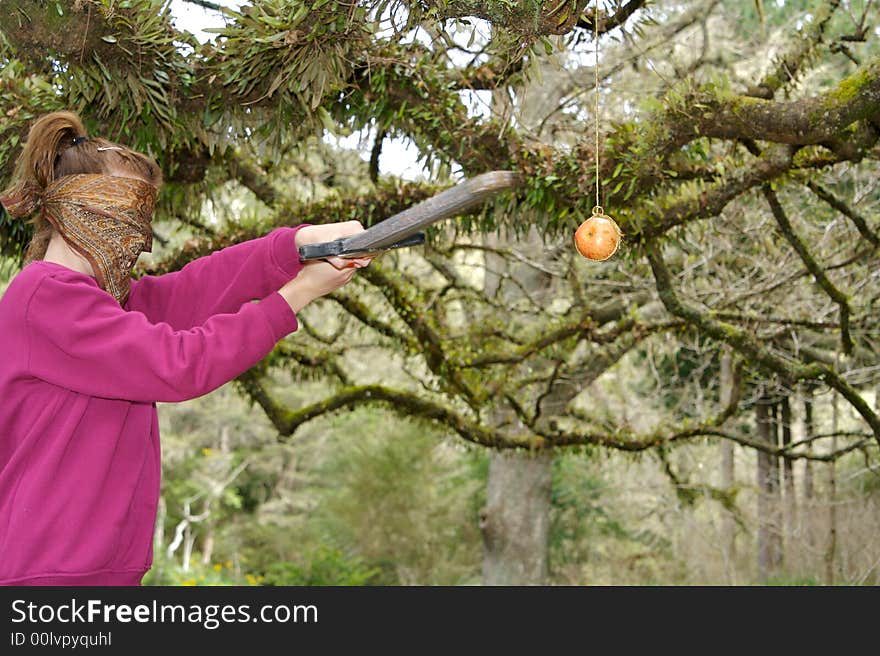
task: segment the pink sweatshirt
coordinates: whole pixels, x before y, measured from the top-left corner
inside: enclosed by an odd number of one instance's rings
[[[160,486],[160,448],[156,402],[178,402],[204,395],[236,377],[264,358],[278,341],[298,328],[297,318],[277,290],[302,268],[294,242],[295,228],[279,228],[262,238],[232,246],[189,263],[178,272],[134,280],[124,309],[92,277],[46,261],[32,262],[10,284],[0,301],[0,585],[138,585],[152,562],[152,538]]]

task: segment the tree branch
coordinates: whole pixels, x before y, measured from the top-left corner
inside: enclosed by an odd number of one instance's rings
[[[252,192],[262,202],[269,207],[274,207],[278,201],[277,193],[264,173],[251,163],[247,161],[238,153],[228,151],[225,160],[228,167],[230,178],[234,179]]]
[[[376,317],[369,306],[361,301],[355,296],[338,291],[331,294],[328,298],[339,305],[347,312],[365,325],[371,328],[380,334],[390,338],[410,350],[416,349],[419,345],[408,334],[399,332],[389,324]]]
[[[633,335],[637,340],[653,333],[682,327],[683,322],[671,321],[641,324],[629,319],[607,331],[596,331],[598,325],[589,317],[578,322],[570,323],[553,330],[543,332],[541,336],[530,342],[507,350],[487,351],[461,366],[468,368],[483,368],[498,364],[514,364],[525,360],[544,349],[574,336],[598,344],[607,344],[615,341],[623,334]]]
[[[262,379],[251,372],[247,372],[237,379],[249,396],[261,406],[280,435],[286,437],[292,436],[300,426],[314,418],[345,408],[352,408],[358,405],[379,403],[401,416],[407,418],[414,418],[436,422],[452,430],[467,441],[489,447],[506,448],[533,448],[534,442],[527,436],[513,436],[470,420],[451,408],[440,403],[428,400],[412,392],[395,389],[380,385],[351,386],[343,388],[330,397],[296,410],[288,410],[275,400],[264,387]]]
[[[696,93],[686,104],[693,108],[705,103],[707,107],[681,128],[683,133],[696,127],[703,136],[730,139],[752,139],[797,145],[821,144],[836,136],[857,121],[875,118],[880,112],[880,58],[876,58],[840,82],[836,87],[814,97],[787,102],[778,102],[746,96],[718,100],[705,93]]]
[[[602,35],[621,26],[640,9],[646,6],[649,0],[631,0],[622,6],[614,13],[610,15],[606,14],[603,16],[599,15],[598,33]],[[576,27],[587,30],[592,34],[595,30],[594,25],[597,18],[598,10],[595,6],[591,11],[583,13],[577,22]],[[717,5],[717,1],[712,3]]]
[[[807,62],[821,40],[833,14],[839,6],[841,0],[820,0],[817,7],[812,13],[814,18],[797,36],[794,43],[789,50],[777,58],[774,66],[757,85],[749,88],[747,95],[765,99],[772,99],[779,88],[796,80],[803,67]]]
[[[371,151],[369,163],[369,178],[375,185],[378,181],[379,177],[379,166],[381,153],[384,139],[386,138],[387,130],[381,129],[376,131],[377,132]]]
[[[661,235],[677,225],[717,216],[727,204],[745,192],[785,173],[791,165],[794,154],[792,147],[782,145],[768,147],[757,160],[744,164],[716,182],[704,186],[700,191],[682,194],[660,199],[656,204],[657,208],[636,225],[623,221],[621,225],[629,240],[636,242]]]
[[[535,449],[593,444],[631,452],[642,451],[675,442],[702,436],[718,436],[764,452],[796,459],[830,461],[865,445],[865,439],[837,451],[820,456],[809,453],[792,453],[791,448],[780,449],[714,428],[721,424],[736,411],[737,398],[717,415],[696,427],[685,427],[671,434],[667,431],[640,437],[629,431],[621,431],[615,434],[595,433],[546,432],[535,435],[507,433],[470,420],[449,407],[437,402],[425,399],[409,391],[397,390],[380,385],[352,386],[343,388],[331,397],[293,411],[286,409],[267,392],[261,377],[252,370],[240,376],[237,381],[251,398],[261,406],[281,437],[290,437],[305,423],[315,418],[341,409],[370,404],[380,404],[403,418],[430,421],[450,429],[467,441],[483,446],[501,449]]]
[[[876,248],[880,247],[880,237],[869,228],[867,222],[863,216],[854,209],[835,196],[823,186],[813,180],[809,180],[806,185],[811,191],[833,208],[851,220],[863,237]]]
[[[850,332],[849,318],[851,313],[847,298],[830,280],[825,274],[822,268],[813,257],[803,242],[794,231],[788,218],[775,192],[769,185],[763,185],[762,192],[767,201],[783,235],[804,263],[816,282],[839,307],[839,316],[841,331],[841,339],[844,353],[851,354],[853,349],[853,344]]]
[[[462,376],[461,369],[447,358],[440,334],[431,324],[429,314],[424,307],[419,307],[402,286],[380,265],[375,262],[361,271],[361,275],[380,290],[396,313],[410,329],[418,342],[425,361],[431,371],[435,373],[445,383],[450,385],[450,391],[461,395],[476,409],[480,402],[477,394]]]
[[[450,0],[439,5],[433,14],[440,20],[456,18],[477,17],[489,21],[493,26],[505,28],[523,36],[561,35],[570,31],[580,19],[589,0],[558,0],[547,3],[538,3],[521,0],[510,2],[494,2],[482,0]],[[637,3],[644,4],[644,0]]]
[[[661,300],[669,312],[684,319],[712,338],[729,344],[737,351],[749,357],[757,366],[771,373],[776,373],[792,384],[800,380],[820,380],[840,392],[869,425],[880,445],[880,419],[855,389],[833,369],[820,363],[804,364],[783,359],[764,348],[748,333],[730,324],[714,320],[680,301],[674,291],[671,276],[660,253],[658,245],[651,240],[645,247]]]

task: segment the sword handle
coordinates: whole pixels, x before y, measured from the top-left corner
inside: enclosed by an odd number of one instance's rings
[[[320,259],[335,256],[351,258],[365,256],[371,253],[378,253],[386,250],[419,245],[425,243],[425,233],[420,232],[383,247],[370,250],[351,249],[346,245],[350,238],[342,238],[332,241],[305,245],[298,248],[299,255],[301,261]]]
[[[298,247],[298,250],[301,261],[319,259],[323,259],[328,257],[340,255],[343,249],[343,243],[344,239],[338,239],[332,241],[314,244],[310,244]]]

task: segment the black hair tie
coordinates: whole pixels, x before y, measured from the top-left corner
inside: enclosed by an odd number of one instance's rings
[[[73,140],[72,145],[75,146],[79,144],[88,140],[88,137],[82,136],[78,137],[75,137]]]

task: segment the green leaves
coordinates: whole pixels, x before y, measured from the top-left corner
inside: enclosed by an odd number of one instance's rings
[[[221,37],[222,51],[217,56],[206,61],[207,69],[222,77],[227,92],[234,92],[238,102],[248,106],[273,100],[294,104],[300,115],[300,123],[304,128],[319,124],[310,116],[332,92],[343,88],[350,71],[353,50],[364,45],[363,39],[369,32],[364,29],[365,12],[355,12],[354,20],[348,21],[349,13],[341,13],[332,0],[298,1],[292,2],[263,2],[238,16],[225,27],[214,31]],[[229,60],[242,62],[241,66],[227,66]]]

